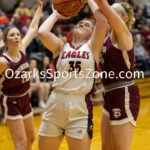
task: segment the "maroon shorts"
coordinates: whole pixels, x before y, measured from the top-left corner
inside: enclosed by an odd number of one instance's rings
[[[12,120],[21,119],[26,119],[32,116],[33,115],[31,106],[30,101],[29,95],[27,93],[25,96],[19,97],[10,97],[1,95],[0,102],[2,110],[2,111],[4,115],[5,120],[8,119]]]
[[[130,122],[135,126],[136,124],[136,120],[139,112],[140,102],[140,97],[138,87],[134,84],[126,87],[114,89],[109,91],[104,94],[104,107],[103,112],[107,115],[109,115],[110,119],[110,124],[113,125],[120,125],[125,123]]]

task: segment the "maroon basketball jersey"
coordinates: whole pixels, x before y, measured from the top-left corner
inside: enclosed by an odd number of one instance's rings
[[[26,56],[20,50],[20,55],[21,57],[19,61],[17,62],[13,62],[10,57],[5,54],[4,53],[1,57],[5,58],[8,62],[9,66],[9,69],[6,70],[4,75],[4,79],[3,79],[1,91],[3,95],[4,94],[10,96],[15,96],[23,94],[28,90],[30,86],[29,77],[28,75],[27,77],[29,70],[29,65],[27,61]]]
[[[129,70],[126,64],[125,60],[123,56],[123,51],[118,49],[115,47],[113,45],[111,41],[110,37],[108,37],[105,43],[104,43],[102,51],[100,55],[100,65],[103,73],[102,77],[102,81],[104,85],[107,85],[116,82],[129,81],[133,80],[133,76],[131,77],[125,75],[128,71],[133,75],[134,67],[135,63],[134,53],[134,49],[127,51],[128,62],[130,63],[130,68]],[[111,79],[108,75],[108,73],[113,72],[114,76],[113,78],[111,75]],[[107,72],[107,76],[104,75],[104,72]]]

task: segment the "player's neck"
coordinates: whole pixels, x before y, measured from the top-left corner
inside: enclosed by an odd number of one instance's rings
[[[73,40],[72,43],[72,45],[76,48],[88,42],[86,41],[88,40],[82,40],[84,41],[78,40]]]
[[[10,49],[9,47],[6,53],[11,57],[14,58],[19,58],[20,57],[18,49],[19,48],[15,49],[17,48],[11,49],[13,48]]]

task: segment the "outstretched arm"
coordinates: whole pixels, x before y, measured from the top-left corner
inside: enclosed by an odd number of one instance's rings
[[[46,48],[48,48],[53,54],[55,58],[59,53],[64,43],[63,43],[62,39],[57,37],[56,35],[51,32],[52,29],[57,20],[62,18],[62,14],[61,16],[57,11],[53,9],[53,12],[45,21],[40,27],[38,33],[38,37],[39,35],[40,39]]]
[[[29,27],[29,29],[27,33],[23,39],[22,42],[21,48],[24,53],[25,53],[26,49],[26,48],[30,43],[35,36],[36,36],[38,29],[39,22],[41,15],[43,4],[41,0],[37,0],[38,4],[38,7],[33,18],[31,23]]]
[[[102,48],[104,42],[106,31],[107,21],[106,17],[102,14],[95,2],[92,0],[88,0],[88,4],[91,9],[94,16],[96,20],[96,24],[95,25],[94,30],[90,39],[88,42],[88,43],[91,48],[95,59],[98,64],[99,58],[99,54]]]
[[[112,28],[114,33],[113,34],[113,38],[115,38],[120,49],[123,50],[129,50],[133,47],[132,36],[128,28],[123,20],[110,6],[107,1],[108,0],[95,0],[97,4],[103,13],[107,18],[109,23]]]

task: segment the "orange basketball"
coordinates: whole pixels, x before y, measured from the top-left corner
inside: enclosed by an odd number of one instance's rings
[[[82,5],[81,1],[83,0],[53,0],[53,6],[55,10],[56,10],[61,14],[68,17],[71,16],[73,16],[77,14],[80,10],[82,6]]]

